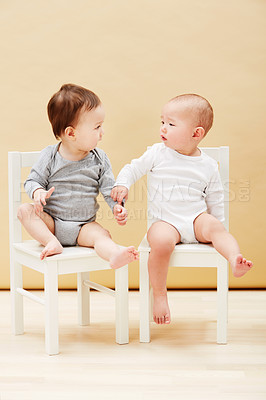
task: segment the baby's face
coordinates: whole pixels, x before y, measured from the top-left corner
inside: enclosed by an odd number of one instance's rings
[[[183,104],[172,101],[170,101],[163,107],[161,119],[161,125],[160,132],[161,138],[163,142],[166,146],[171,148],[183,154],[188,155],[196,149],[198,143],[195,142],[194,135],[195,129],[196,127],[193,119],[191,116],[191,111]]]
[[[105,114],[102,104],[96,108],[92,110],[88,111],[83,111],[79,117],[78,122],[75,127],[75,135],[76,139],[75,142],[75,146],[78,150],[83,151],[90,151],[94,149],[97,145],[100,140],[101,140],[104,133],[102,125],[103,125]]]

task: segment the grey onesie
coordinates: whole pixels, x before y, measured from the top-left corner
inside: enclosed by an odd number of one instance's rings
[[[114,184],[114,178],[109,159],[103,150],[97,148],[93,150],[84,158],[78,161],[70,161],[63,158],[58,151],[59,144],[49,146],[42,150],[39,159],[32,168],[30,173],[24,185],[26,191],[31,199],[34,191],[39,188],[47,190],[54,186],[55,190],[49,199],[46,200],[47,204],[43,207],[44,211],[53,217],[55,224],[55,235],[61,244],[65,246],[71,246],[76,245],[79,232],[82,226],[87,223],[95,221],[96,217],[96,213],[99,207],[96,198],[100,191],[108,204],[112,210],[114,206],[118,202],[114,202],[110,196],[111,190]]]

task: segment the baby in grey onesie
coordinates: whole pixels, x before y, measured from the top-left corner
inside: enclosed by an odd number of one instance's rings
[[[55,226],[55,235],[59,241],[64,246],[69,246],[76,245],[79,232],[83,225],[96,219],[96,213],[99,207],[96,198],[100,191],[108,204],[112,210],[116,202],[112,200],[110,193],[115,181],[112,171],[110,162],[104,151],[98,148],[91,150],[87,156],[81,160],[77,161],[72,161],[64,159],[60,154],[58,150],[61,143],[49,146],[42,150],[39,159],[32,169],[24,185],[26,191],[31,199],[35,190],[41,188],[48,190],[54,186],[55,190],[50,198],[46,200],[47,204],[43,208],[44,211],[54,218]]]
[[[105,117],[105,112],[99,97],[93,92],[83,87],[73,84],[64,84],[50,99],[47,106],[48,117],[55,137],[61,143],[50,146],[41,151],[40,157],[33,167],[28,178],[25,183],[25,190],[33,200],[33,204],[26,203],[19,205],[17,215],[19,220],[29,234],[43,246],[39,256],[41,260],[54,255],[61,254],[64,250],[64,246],[78,246],[93,248],[98,256],[110,263],[110,267],[114,269],[122,267],[139,258],[134,246],[121,246],[113,241],[110,233],[95,220],[98,208],[97,197],[100,191],[110,207],[118,225],[123,226],[127,221],[127,211],[121,204],[111,199],[111,192],[114,182],[114,178],[109,160],[104,151],[97,148],[98,142],[103,139],[104,132],[103,125]]]

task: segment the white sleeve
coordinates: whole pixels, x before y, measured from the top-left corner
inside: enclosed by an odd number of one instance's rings
[[[125,165],[120,172],[118,176],[114,186],[119,186],[119,185],[127,187],[127,189],[139,179],[152,169],[154,163],[156,151],[156,145],[148,148],[146,152],[138,159],[133,159],[130,164]]]
[[[218,169],[218,165],[207,187],[206,192],[206,196],[207,212],[217,218],[219,221],[224,222],[224,191],[220,176]]]

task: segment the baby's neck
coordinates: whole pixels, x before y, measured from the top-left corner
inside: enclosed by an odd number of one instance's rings
[[[192,150],[187,150],[189,151],[183,150],[175,149],[177,152],[183,155],[187,156],[196,157],[201,155],[201,153],[200,149],[196,147]]]
[[[63,158],[70,161],[79,161],[86,157],[89,153],[89,151],[76,151],[72,148],[62,141],[59,145],[58,150],[58,151]]]

